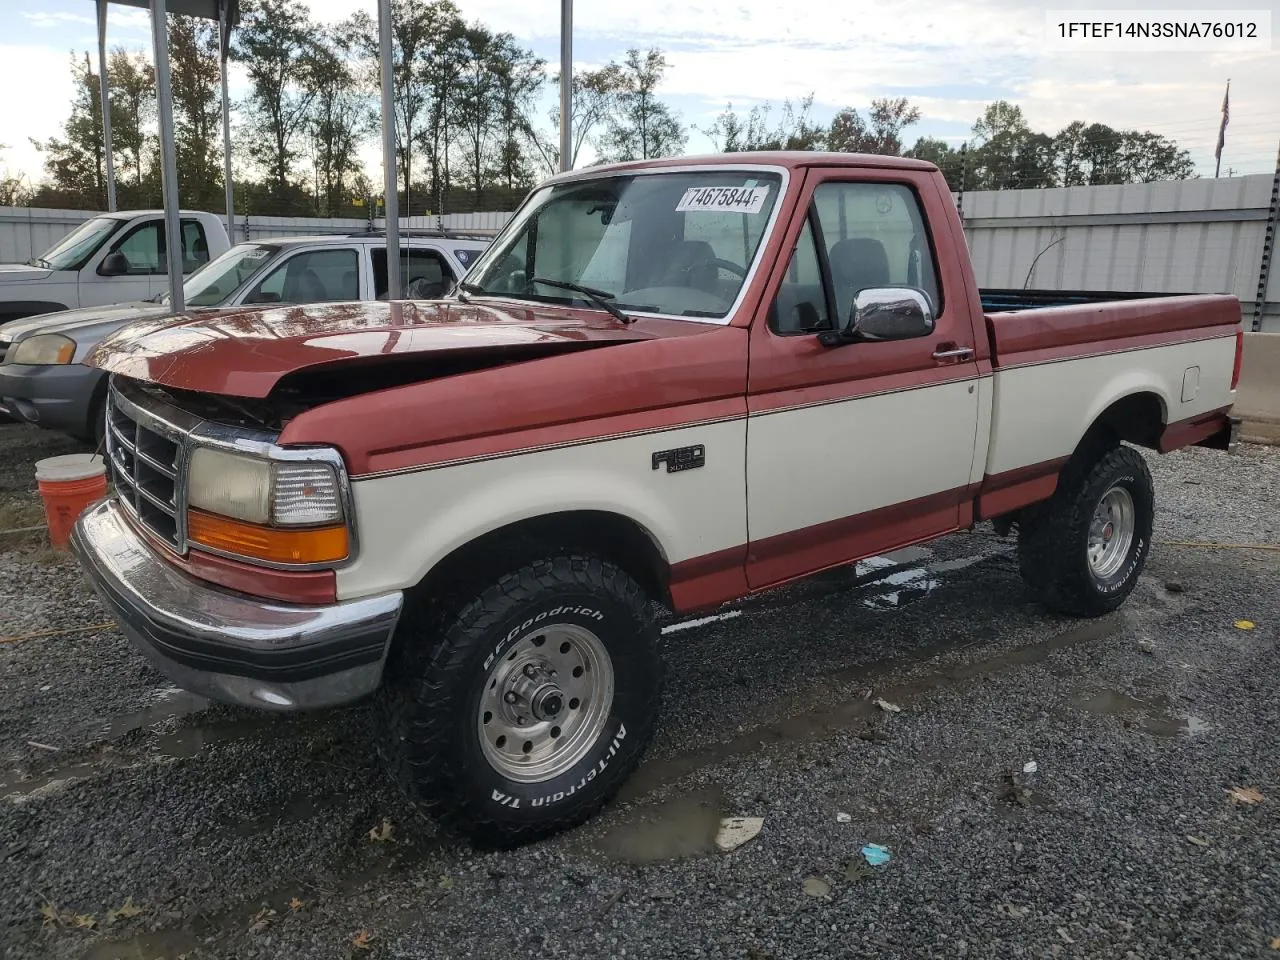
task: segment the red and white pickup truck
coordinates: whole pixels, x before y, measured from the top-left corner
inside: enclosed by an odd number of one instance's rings
[[[222,700],[282,711],[342,704],[375,694],[387,727],[383,747],[410,795],[449,826],[485,843],[518,844],[582,821],[607,802],[638,764],[654,727],[662,670],[652,600],[679,612],[708,608],[790,580],[991,520],[1006,532],[1016,523],[1022,570],[1031,590],[1052,608],[1087,617],[1116,608],[1131,591],[1151,548],[1154,490],[1138,446],[1164,452],[1192,444],[1228,448],[1241,345],[1240,304],[1231,296],[1144,298],[1031,307],[1046,296],[1002,291],[984,308],[953,201],[937,168],[921,161],[844,154],[772,153],[649,161],[565,174],[539,186],[447,300],[243,309],[142,321],[103,343],[89,361],[112,372],[107,445],[115,494],[81,516],[73,547],[101,596],[136,645],[178,684]]]

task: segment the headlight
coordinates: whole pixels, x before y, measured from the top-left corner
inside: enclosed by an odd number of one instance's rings
[[[19,364],[42,365],[70,364],[76,349],[76,344],[71,338],[57,334],[43,334],[30,337],[19,342],[9,357],[9,362]]]
[[[330,464],[311,461],[292,462],[270,461],[200,446],[193,452],[188,467],[188,505],[194,508],[256,524],[283,526],[309,526],[340,523],[343,519],[341,493],[336,473]]]

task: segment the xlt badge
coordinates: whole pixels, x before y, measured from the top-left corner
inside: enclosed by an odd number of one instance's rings
[[[657,470],[661,464],[665,463],[668,473],[698,468],[705,466],[705,445],[694,445],[652,453],[652,469]]]

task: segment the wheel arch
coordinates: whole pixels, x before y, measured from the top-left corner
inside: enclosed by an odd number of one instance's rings
[[[50,313],[61,312],[70,309],[66,304],[54,301],[26,301],[13,300],[0,302],[0,324]]]
[[[1166,399],[1154,388],[1133,390],[1115,398],[1093,414],[1090,424],[1072,454],[1073,459],[1103,441],[1124,442],[1149,449],[1158,449],[1159,440],[1168,420],[1168,407]]]
[[[641,584],[651,598],[670,606],[670,564],[661,545],[652,532],[632,517],[606,510],[583,509],[553,511],[506,523],[479,535],[453,549],[432,565],[412,590],[429,595],[448,591],[471,579],[493,576],[554,550],[573,550],[591,553],[615,564]]]

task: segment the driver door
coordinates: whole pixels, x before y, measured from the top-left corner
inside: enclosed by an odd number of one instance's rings
[[[907,170],[812,170],[786,240],[792,256],[775,267],[766,316],[756,316],[751,328],[748,402],[747,478],[749,539],[747,574],[751,588],[760,588],[957,529],[973,472],[981,394],[990,381],[980,379],[964,281],[957,261],[937,262],[928,224],[945,222],[938,191],[926,175]],[[926,294],[936,321],[931,333],[911,339],[823,346],[817,335],[848,315],[858,289],[907,285]]]
[[[157,277],[164,279],[166,271],[163,224],[160,220],[151,220],[133,226],[104,246],[90,266],[82,270],[79,279],[80,305],[87,306],[147,300],[162,289],[156,285]],[[119,252],[124,256],[128,266],[127,273],[107,275],[101,272],[103,262],[110,254]]]

